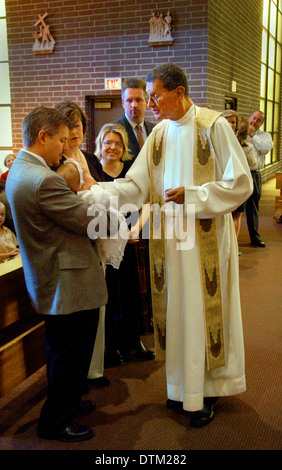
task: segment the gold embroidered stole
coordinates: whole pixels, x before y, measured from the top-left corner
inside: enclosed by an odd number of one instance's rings
[[[166,260],[165,222],[163,191],[163,181],[164,167],[163,148],[168,126],[161,126],[159,132],[156,132],[153,140],[152,138],[150,173],[150,241],[149,246],[150,262],[151,289],[154,327],[155,353],[156,360],[165,360],[166,340],[166,322],[167,300]]]
[[[196,219],[197,232],[201,268],[203,297],[205,313],[206,333],[206,341],[207,363],[208,371],[225,365],[224,339],[221,289],[220,268],[218,246],[216,219]],[[207,182],[214,181],[215,176],[214,163],[208,139],[204,137],[202,130],[206,131],[220,114],[209,109],[201,108],[196,117],[194,129],[193,181],[195,185],[200,186]]]
[[[151,185],[150,198],[151,209],[150,216],[150,256],[151,284],[154,324],[154,335],[157,360],[165,360],[166,326],[167,296],[165,230],[163,203],[164,147],[168,125],[168,121],[164,121],[154,133],[154,139],[152,139],[150,174]],[[209,371],[225,364],[223,323],[220,272],[216,219],[196,219],[196,228],[200,257],[202,280],[202,291],[205,314],[207,365]],[[214,180],[214,160],[211,153],[208,140],[204,135],[203,131],[209,129],[220,113],[201,107],[195,119],[194,134],[193,175],[194,185],[198,186]]]

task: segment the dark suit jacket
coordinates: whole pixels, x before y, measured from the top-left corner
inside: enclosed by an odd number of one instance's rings
[[[94,217],[87,216],[88,205],[72,192],[63,178],[30,153],[21,150],[18,155],[9,173],[6,185],[6,193],[11,209],[20,249],[26,285],[35,309],[38,313],[56,315],[94,309],[104,305],[107,301],[107,293],[103,269],[95,247],[93,247],[87,235],[87,226]]]
[[[124,114],[122,118],[120,120],[116,121],[117,123],[122,125],[126,130],[128,135],[129,145],[129,149],[133,155],[134,156],[133,160],[136,158],[140,151],[140,147],[137,139],[132,127]],[[155,124],[152,123],[148,121],[144,121],[145,128],[148,136],[150,134]]]

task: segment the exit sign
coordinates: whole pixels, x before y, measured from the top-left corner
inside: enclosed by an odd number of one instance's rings
[[[105,78],[105,89],[108,90],[121,90],[121,78]]]

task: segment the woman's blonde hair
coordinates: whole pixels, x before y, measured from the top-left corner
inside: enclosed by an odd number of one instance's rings
[[[121,160],[125,161],[130,160],[134,157],[130,154],[128,144],[128,138],[127,133],[123,126],[117,123],[108,123],[103,126],[100,130],[95,142],[96,144],[95,154],[99,159],[102,158],[102,144],[104,139],[107,134],[111,132],[119,135],[122,141],[123,145],[123,153],[121,159]]]

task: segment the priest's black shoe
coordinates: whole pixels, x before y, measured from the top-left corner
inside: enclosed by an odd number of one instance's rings
[[[182,402],[169,399],[167,399],[166,405],[168,409],[183,409],[183,404]]]
[[[122,364],[123,363],[123,359],[118,349],[114,348],[107,348],[104,357],[105,367],[114,367]]]
[[[191,413],[191,425],[198,428],[203,427],[208,424],[213,420],[214,416],[214,408],[216,404],[217,398],[215,397],[209,397],[204,399],[204,405],[202,409],[202,410],[194,412]]]
[[[260,247],[264,247],[266,246],[264,242],[260,240],[254,240],[256,241],[251,241],[251,246]]]
[[[131,354],[130,350],[126,349],[121,349],[121,354],[123,362],[130,362],[131,360]]]
[[[135,349],[136,355],[137,357],[146,360],[151,360],[155,358],[155,353],[145,347],[141,340],[135,345],[134,351]]]
[[[39,438],[51,440],[56,440],[64,442],[76,442],[83,441],[91,439],[95,435],[92,429],[86,426],[83,426],[77,423],[72,423],[62,430],[54,432],[43,432],[38,430],[37,434]]]

